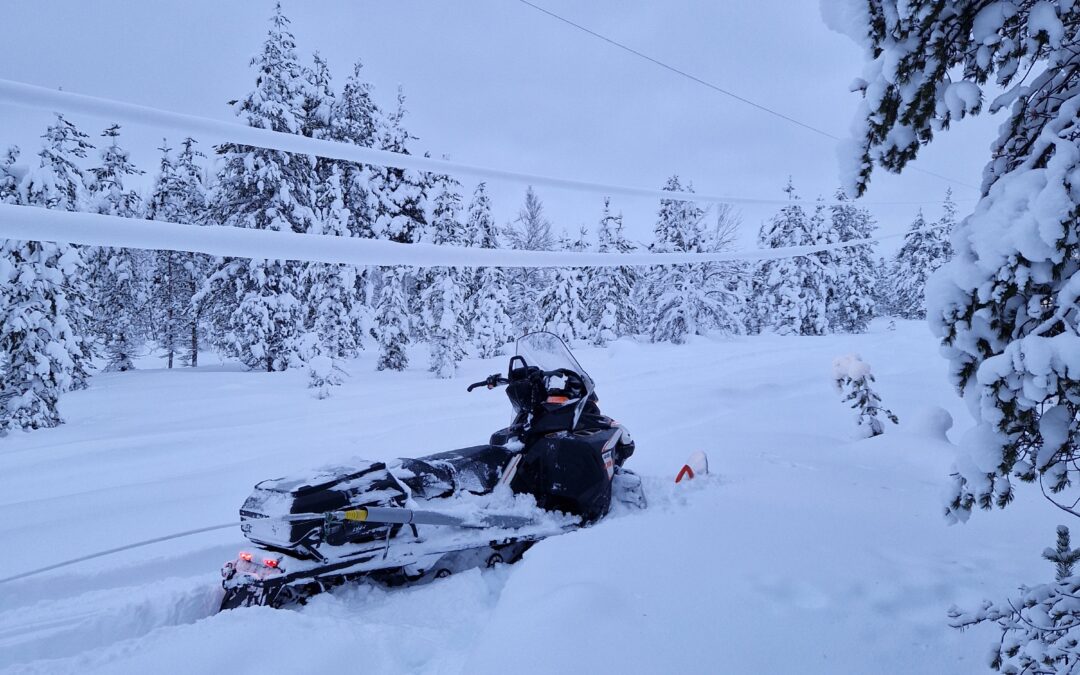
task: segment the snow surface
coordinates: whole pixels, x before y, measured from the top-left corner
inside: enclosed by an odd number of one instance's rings
[[[358,585],[322,596],[299,610],[242,609],[217,614],[220,564],[246,545],[237,530],[196,535],[0,585],[0,673],[301,672],[453,673],[558,672],[982,673],[994,633],[981,627],[962,634],[946,627],[946,609],[1010,595],[1020,583],[1048,580],[1052,571],[1038,553],[1051,542],[1059,517],[1026,485],[1011,508],[948,527],[940,498],[956,451],[944,436],[945,411],[960,423],[954,441],[970,428],[962,403],[946,385],[946,367],[924,323],[902,322],[891,332],[879,321],[869,334],[808,337],[693,338],[682,347],[618,340],[608,349],[578,349],[576,354],[595,380],[603,408],[628,426],[638,445],[628,465],[644,476],[651,508],[644,512],[619,511],[595,527],[541,542],[514,566],[465,573],[422,587],[392,591]],[[311,397],[304,372],[245,372],[232,363],[166,371],[144,358],[141,371],[96,376],[88,390],[67,395],[61,403],[66,426],[0,439],[0,534],[8,545],[1,577],[153,536],[231,521],[254,482],[357,456],[384,459],[476,443],[508,420],[508,405],[501,393],[463,391],[466,384],[504,367],[503,359],[464,361],[455,380],[435,380],[420,365],[404,373],[373,372],[373,353],[344,367],[352,376],[325,401]],[[876,439],[850,442],[848,407],[838,400],[827,377],[834,356],[854,351],[874,365],[878,392],[903,422]],[[674,486],[674,474],[695,448],[710,452],[711,476]]]

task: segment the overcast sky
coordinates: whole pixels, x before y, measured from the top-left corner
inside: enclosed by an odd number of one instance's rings
[[[652,65],[542,14],[516,0],[350,0],[284,0],[302,59],[317,49],[328,59],[338,87],[357,59],[362,60],[378,101],[389,108],[400,83],[408,98],[407,128],[418,138],[412,149],[468,163],[608,183],[659,187],[675,171],[705,193],[776,198],[790,174],[804,199],[831,195],[839,183],[835,143]],[[129,0],[6,2],[0,10],[0,77],[220,119],[234,119],[225,102],[242,96],[254,86],[250,58],[258,51],[267,29],[273,1],[188,0],[170,3]],[[847,38],[826,29],[816,0],[760,1],[535,0],[537,4],[731,91],[839,136],[846,136],[858,98],[847,86],[862,70],[862,52]],[[934,142],[915,166],[977,185],[998,120],[966,120]],[[902,177],[876,174],[866,201],[930,201],[926,214],[936,218],[947,182],[908,170]],[[603,196],[540,188],[539,192],[556,227],[595,229]],[[0,104],[0,145],[15,143],[34,153],[50,115]],[[175,147],[184,132],[126,125],[122,133],[135,161],[146,170],[156,166],[161,136],[167,135]],[[657,206],[652,200],[615,198],[633,237],[648,240]],[[492,184],[497,218],[505,222],[517,211],[524,185]],[[883,233],[903,231],[917,207],[873,207]],[[759,225],[774,209],[744,206],[744,242],[749,245]],[[111,121],[70,116],[94,137]],[[972,206],[975,191],[953,184],[962,211]],[[464,178],[467,194],[475,181]],[[222,139],[202,138],[206,146]]]

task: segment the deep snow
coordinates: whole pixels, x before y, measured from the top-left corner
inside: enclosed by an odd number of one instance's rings
[[[597,382],[602,409],[627,424],[639,447],[628,465],[646,477],[650,508],[644,513],[619,512],[598,526],[540,543],[516,566],[464,574],[420,588],[389,591],[360,586],[321,596],[299,610],[242,609],[215,615],[220,564],[245,544],[235,529],[199,535],[0,585],[0,672],[307,672],[451,673],[464,672],[886,672],[981,673],[994,631],[957,632],[946,627],[946,608],[1010,594],[1020,583],[1050,580],[1053,569],[1038,554],[1052,541],[1059,519],[1028,485],[1020,487],[1017,503],[1002,512],[976,514],[966,526],[946,526],[941,497],[954,451],[943,433],[951,413],[953,442],[971,423],[946,381],[944,364],[924,323],[902,322],[891,332],[879,321],[867,336],[700,338],[681,348],[620,340],[607,349],[574,350]],[[504,396],[487,391],[465,394],[464,385],[505,367],[503,360],[467,361],[454,381],[434,380],[419,364],[407,373],[374,373],[371,354],[347,367],[353,376],[327,400],[315,400],[305,386],[305,373],[247,373],[230,364],[167,372],[145,359],[139,372],[95,376],[90,389],[64,398],[65,427],[0,439],[0,534],[7,548],[0,577],[160,534],[231,521],[253,482],[352,456],[385,459],[479,442],[510,415]],[[883,402],[901,418],[879,438],[855,441],[854,416],[831,387],[832,360],[853,351],[872,365]],[[694,448],[709,451],[713,473],[708,479],[674,486],[673,475]]]

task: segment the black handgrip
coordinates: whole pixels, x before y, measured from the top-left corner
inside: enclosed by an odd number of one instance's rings
[[[484,386],[490,389],[502,384],[506,384],[509,382],[497,373],[490,376],[483,381],[477,382],[472,384],[467,387],[467,391],[470,392],[479,387]]]

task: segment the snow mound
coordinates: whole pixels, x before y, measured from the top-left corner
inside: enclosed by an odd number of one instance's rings
[[[911,414],[907,416],[903,430],[913,434],[948,442],[947,432],[953,425],[952,415],[946,410],[939,406],[923,406],[918,408]]]

